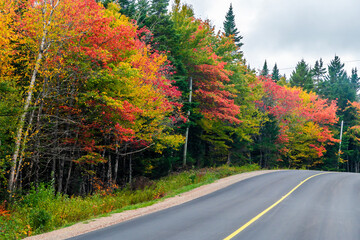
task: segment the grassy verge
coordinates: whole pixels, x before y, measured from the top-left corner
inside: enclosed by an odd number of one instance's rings
[[[85,197],[70,197],[66,195],[55,195],[52,188],[41,185],[37,191],[34,190],[12,205],[10,212],[0,211],[0,239],[20,239],[24,237],[49,231],[73,224],[77,222],[86,220],[112,213],[148,206],[160,201],[165,198],[174,196],[224,177],[240,173],[259,170],[258,165],[248,165],[240,167],[232,167],[226,166],[196,170],[192,170],[180,173],[175,173],[161,179],[152,182],[151,186],[146,186],[138,190],[132,190],[128,188],[118,190],[111,194],[102,195],[101,193]]]

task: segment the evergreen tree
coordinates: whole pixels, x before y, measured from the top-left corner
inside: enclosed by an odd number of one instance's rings
[[[353,68],[352,71],[351,77],[350,80],[353,86],[356,90],[356,92],[358,91],[360,86],[360,81],[359,83],[360,77],[359,79],[357,68]]]
[[[119,0],[118,3],[119,3],[121,8],[120,13],[125,15],[129,17],[133,17],[135,13],[135,0]]]
[[[135,18],[140,28],[143,27],[145,19],[147,18],[150,10],[150,8],[148,0],[140,0],[137,2],[136,9],[137,13]]]
[[[344,65],[338,56],[335,57],[328,66],[328,73],[324,79],[324,81],[320,83],[317,90],[319,94],[326,98],[333,100],[338,99],[339,113],[343,111],[347,106],[348,101],[356,101],[356,89],[353,85],[345,70],[344,69]],[[355,79],[355,74],[354,77]]]
[[[169,0],[152,0],[151,9],[151,11],[152,15],[159,16],[167,13],[167,8],[169,4]]]
[[[228,36],[232,35],[234,38],[235,44],[239,47],[240,47],[244,44],[241,41],[243,37],[241,36],[237,28],[236,29],[235,18],[233,11],[232,5],[231,3],[228,11],[225,17],[225,20],[223,24],[225,35]]]
[[[269,115],[269,120],[264,123],[260,130],[260,134],[254,137],[253,150],[254,159],[257,164],[262,167],[267,167],[275,165],[276,160],[279,156],[278,155],[279,149],[277,148],[281,147],[277,142],[278,137],[280,133],[280,128],[278,123],[274,116]]]
[[[276,82],[278,82],[280,79],[280,75],[279,70],[276,63],[275,64],[272,71],[272,79]]]
[[[333,128],[337,130],[340,129],[340,123],[342,119],[346,123],[344,127],[344,132],[346,132],[349,126],[353,125],[353,118],[352,108],[348,108],[348,101],[352,102],[356,100],[356,89],[353,85],[344,68],[344,64],[343,64],[338,56],[335,57],[328,66],[328,73],[318,87],[318,91],[320,95],[331,100],[337,100],[338,110],[337,114],[340,120]],[[337,154],[339,149],[339,145],[335,145],[331,146],[330,145],[326,147],[327,151],[325,155],[325,168],[329,169],[333,168],[335,169],[338,165],[338,158]],[[333,129],[330,130],[334,131]]]
[[[321,58],[315,62],[315,65],[313,69],[312,68],[312,73],[314,81],[314,84],[318,84],[321,80],[322,81],[324,76],[326,72],[326,68],[323,66],[323,62]]]
[[[265,60],[262,70],[260,74],[262,76],[268,76],[269,74],[269,70],[267,65],[267,61]]]
[[[301,87],[305,90],[309,91],[313,90],[313,82],[311,70],[306,62],[302,59],[297,65],[290,78],[290,85],[292,86],[296,86]]]
[[[341,82],[345,82],[347,79],[347,75],[344,69],[344,63],[341,63],[341,61],[339,57],[338,56],[334,56],[336,57],[331,61],[329,66],[328,67],[328,71],[327,80],[331,83]]]

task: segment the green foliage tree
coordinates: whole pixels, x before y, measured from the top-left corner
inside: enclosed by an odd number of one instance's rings
[[[326,72],[326,68],[323,65],[323,60],[320,58],[321,59],[316,61],[313,69],[312,70],[312,74],[314,81],[314,85],[318,85],[323,79]]]
[[[235,16],[233,12],[233,8],[231,3],[228,12],[226,13],[225,20],[223,24],[224,30],[226,36],[232,36],[236,45],[239,47],[243,46],[243,44],[241,41],[243,38],[244,37],[240,35],[240,33],[236,27],[235,20]]]
[[[260,74],[262,76],[268,76],[269,74],[269,70],[267,65],[267,61],[265,60],[263,67]]]
[[[281,76],[280,75],[279,70],[276,63],[275,64],[273,68],[272,73],[272,75],[271,73],[272,79],[276,82],[278,82],[279,81]]]
[[[346,123],[344,127],[344,132],[347,132],[349,127],[350,126],[354,125],[354,109],[349,108],[349,101],[353,103],[356,99],[356,89],[347,74],[344,68],[345,65],[341,61],[339,57],[335,56],[328,66],[328,72],[322,81],[318,84],[317,89],[318,94],[323,97],[328,98],[332,100],[337,100],[338,104],[338,109],[337,114],[339,117],[339,123],[333,126],[332,131],[339,133],[340,125],[341,119]],[[325,156],[325,162],[324,169],[332,170],[333,169],[337,169],[338,163],[338,153],[339,145],[338,144],[326,147],[327,152]]]
[[[282,163],[276,161],[279,159],[279,151],[282,146],[277,142],[278,138],[280,134],[280,128],[277,119],[273,116],[269,114],[269,120],[263,122],[261,126],[259,135],[254,136],[253,153],[252,161],[256,162],[262,167],[268,167],[280,164]]]
[[[135,19],[140,28],[143,26],[144,26],[144,22],[145,20],[148,16],[150,12],[150,6],[148,0],[139,0],[136,5],[136,10]]]
[[[120,13],[130,17],[133,17],[135,13],[135,8],[136,0],[118,0],[118,2],[121,8],[120,11]]]
[[[169,4],[169,0],[152,0],[151,5],[151,11],[152,15],[154,15],[159,16],[167,13],[167,8]]]
[[[356,92],[359,90],[360,86],[360,79],[358,75],[358,71],[357,68],[353,68],[352,71],[351,75],[350,80],[353,86],[356,90]]]
[[[291,86],[295,86],[303,88],[305,90],[309,91],[313,90],[314,84],[313,86],[313,82],[311,70],[306,62],[305,62],[303,58],[301,61],[297,63],[297,65],[295,69],[290,77],[290,84]]]
[[[348,101],[352,102],[356,100],[356,89],[353,85],[344,68],[344,63],[341,63],[340,57],[335,56],[328,66],[328,73],[325,78],[324,81],[319,84],[318,89],[318,93],[323,96],[330,99],[335,100],[333,99],[338,99],[338,105],[341,113],[348,105]]]

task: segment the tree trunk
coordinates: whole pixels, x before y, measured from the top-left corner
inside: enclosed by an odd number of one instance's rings
[[[62,192],[63,180],[64,170],[65,160],[63,156],[59,161],[61,162],[59,162],[59,166],[58,183],[58,188],[57,192],[60,193]]]
[[[231,151],[228,152],[227,160],[226,164],[229,165],[231,164]]]
[[[36,60],[34,68],[31,76],[30,83],[28,91],[23,110],[23,112],[20,117],[16,135],[15,148],[12,159],[10,172],[8,184],[9,195],[11,199],[14,190],[15,184],[15,175],[18,162],[17,162],[19,154],[21,142],[22,142],[23,129],[25,124],[25,120],[30,106],[35,86],[36,78],[42,62],[43,57],[50,45],[49,41],[47,43],[48,28],[51,23],[53,14],[58,5],[60,0],[54,5],[52,1],[52,7],[49,15],[49,19],[43,19],[43,28],[41,41],[38,54]],[[44,1],[43,11],[43,15],[45,16],[45,12],[47,8],[46,3],[48,2]]]
[[[118,173],[119,161],[118,146],[118,142],[116,142],[116,157],[115,161],[114,174],[114,181],[116,185],[117,182]]]
[[[65,194],[67,194],[69,183],[70,182],[72,167],[73,163],[71,160],[67,176],[66,183],[64,191]]]
[[[108,175],[107,173],[108,186],[111,186],[112,178],[112,171],[111,158],[111,154],[109,154],[108,159]]]
[[[131,185],[132,181],[132,155],[130,155],[129,158],[129,182]]]
[[[24,157],[26,145],[27,138],[29,134],[34,116],[35,112],[35,110],[33,110],[33,111],[30,118],[28,126],[25,132],[24,136],[22,140],[21,148],[21,152],[19,158],[19,162],[18,162],[16,171],[14,181],[14,188],[16,188],[17,179],[18,179],[21,169],[21,167]]]

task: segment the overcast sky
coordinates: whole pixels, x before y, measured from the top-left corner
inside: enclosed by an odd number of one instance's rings
[[[337,54],[345,64],[346,70],[350,73],[352,68],[356,67],[360,70],[360,0],[355,0],[239,0],[182,0],[182,2],[192,5],[197,18],[209,19],[217,30],[222,30],[224,18],[232,2],[237,27],[243,37],[244,46],[242,47],[245,57],[252,68],[261,69],[266,58],[270,71],[276,62],[281,72],[289,77],[297,63],[302,59],[313,66],[316,60],[322,58],[326,67]]]

